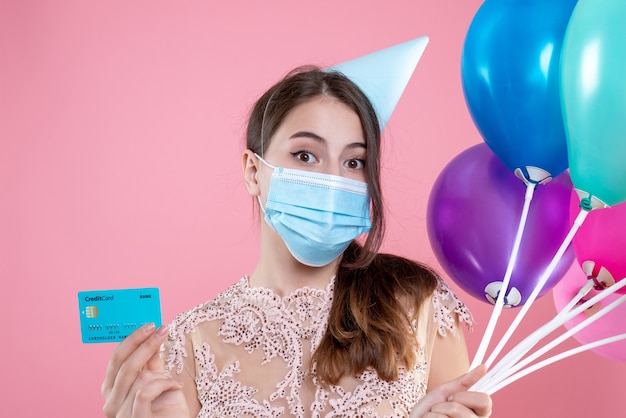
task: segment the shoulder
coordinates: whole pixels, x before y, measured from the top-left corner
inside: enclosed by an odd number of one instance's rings
[[[213,299],[200,304],[189,310],[182,313],[178,314],[170,324],[170,332],[174,334],[187,334],[193,331],[200,323],[214,319],[220,316],[220,312],[226,307],[247,287],[247,278],[244,277],[236,283],[232,285]]]
[[[162,354],[165,360],[167,369],[177,373],[181,373],[184,367],[184,361],[191,354],[193,337],[198,334],[198,329],[205,327],[209,323],[223,318],[228,310],[228,307],[231,303],[243,290],[247,285],[247,278],[244,277],[213,299],[195,306],[191,309],[181,313],[176,316],[169,325],[169,336],[162,348]]]
[[[471,313],[467,307],[457,296],[443,278],[438,277],[437,281],[437,285],[432,295],[433,321],[436,322],[438,334],[442,336],[446,336],[448,332],[455,334],[459,324],[465,324],[470,330],[474,322]]]

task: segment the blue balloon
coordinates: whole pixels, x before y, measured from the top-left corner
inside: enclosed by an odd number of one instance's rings
[[[462,81],[466,102],[474,121],[484,140],[501,161],[512,171],[519,169],[528,179],[527,167],[535,167],[555,177],[568,167],[567,148],[561,107],[560,86],[560,57],[564,33],[577,0],[486,0],[474,16],[465,39],[462,56]]]

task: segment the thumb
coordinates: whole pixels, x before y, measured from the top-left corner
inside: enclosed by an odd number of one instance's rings
[[[161,356],[160,351],[157,350],[148,361],[146,365],[147,369],[151,371],[159,372],[160,373],[164,373],[166,372],[165,367],[165,362]]]
[[[465,391],[469,389],[476,383],[486,374],[487,370],[486,365],[480,365],[467,373],[452,381],[443,385],[454,384],[457,389],[452,392]]]
[[[478,380],[485,375],[487,370],[485,365],[481,365],[451,381],[445,383],[434,389],[445,393],[446,399],[451,395],[457,392],[466,391],[474,385]]]
[[[419,418],[426,414],[435,404],[446,402],[454,393],[466,391],[480,379],[480,378],[486,374],[486,366],[481,365],[467,373],[458,377],[435,388],[431,391],[427,393],[425,397],[421,399],[411,413],[410,418]]]

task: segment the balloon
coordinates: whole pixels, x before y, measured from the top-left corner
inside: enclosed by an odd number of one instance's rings
[[[598,199],[605,204],[610,206],[626,201],[626,103],[626,84],[623,79],[626,72],[626,26],[623,21],[626,14],[626,0],[580,0],[573,13],[564,38],[561,69],[561,89],[570,172],[574,187]]]
[[[616,281],[624,279],[626,274],[626,202],[615,206],[591,211],[574,236],[573,243],[576,258],[581,265],[586,261],[594,261],[596,265],[605,267],[611,274]],[[571,196],[570,207],[570,218],[574,218],[580,210],[578,206],[579,200],[577,194],[573,192]],[[621,293],[626,293],[624,288],[617,291]]]
[[[626,332],[626,303],[622,303],[615,309],[580,331],[573,335],[580,344],[586,344]],[[561,311],[567,303],[571,301],[587,280],[586,275],[577,263],[574,263],[561,280],[553,287],[553,299],[557,311]],[[609,359],[626,362],[626,339],[591,350],[594,352]],[[617,300],[621,295],[612,294],[565,324],[566,329],[571,329],[586,319],[591,314]],[[587,300],[592,296],[588,295]]]
[[[450,161],[437,178],[429,197],[427,212],[427,224],[430,241],[435,255],[446,273],[464,290],[476,298],[493,303],[499,290],[499,284],[504,278],[524,204],[525,186],[493,153],[486,144],[479,144],[467,149]],[[535,190],[518,254],[518,258],[510,280],[505,306],[517,306],[525,303],[543,272],[550,263],[570,229],[569,220],[569,201],[572,188],[568,173],[564,172],[548,183],[540,186]],[[556,283],[574,261],[574,253],[571,245],[559,261],[539,295],[543,295]]]
[[[519,168],[523,172],[529,167],[536,167],[555,177],[567,168],[567,150],[562,115],[559,86],[559,72],[561,45],[565,30],[576,0],[547,1],[543,0],[486,0],[474,16],[465,39],[462,56],[462,81],[466,102],[475,123],[487,144],[512,172]],[[537,181],[547,177],[535,178],[524,172],[526,177]]]

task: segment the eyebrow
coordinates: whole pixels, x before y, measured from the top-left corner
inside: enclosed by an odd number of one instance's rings
[[[308,131],[298,131],[290,136],[289,139],[293,139],[301,137],[309,138],[321,143],[325,143],[326,141],[324,138],[312,132]],[[362,148],[367,149],[366,143],[362,142],[354,142],[347,145],[346,148]]]

